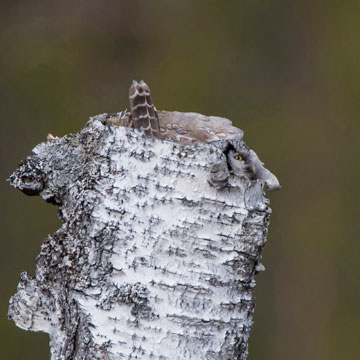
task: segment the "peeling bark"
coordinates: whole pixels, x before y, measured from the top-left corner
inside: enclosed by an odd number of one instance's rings
[[[59,215],[63,223],[60,229],[46,238],[37,257],[35,278],[22,272],[17,292],[10,300],[9,317],[22,329],[49,333],[52,359],[246,359],[255,302],[253,292],[255,284],[254,274],[264,268],[259,262],[266,239],[270,213],[269,202],[264,196],[264,187],[277,188],[275,176],[256,162],[258,175],[252,180],[228,166],[227,151],[245,149],[241,130],[229,132],[215,141],[186,144],[149,137],[136,130],[122,126],[123,112],[112,116],[105,114],[91,118],[84,129],[76,134],[39,144],[10,178],[11,185],[30,195],[39,195],[48,202],[59,206]],[[210,123],[215,120],[199,114],[190,114]],[[227,119],[222,129],[235,129]],[[160,120],[172,113],[160,112]],[[173,117],[190,116],[173,113]]]

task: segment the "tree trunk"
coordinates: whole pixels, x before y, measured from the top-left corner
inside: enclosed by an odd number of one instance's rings
[[[77,134],[39,144],[11,177],[11,185],[30,195],[40,195],[47,201],[58,206],[63,226],[45,239],[38,257],[35,277],[22,273],[17,292],[10,300],[9,317],[20,327],[27,330],[48,332],[50,339],[51,359],[246,359],[254,305],[254,274],[264,268],[259,262],[266,238],[270,212],[269,202],[264,196],[264,187],[278,180],[264,168],[261,176],[253,179],[240,176],[229,165],[226,159],[228,151],[244,144],[238,132],[235,138],[191,145],[149,137],[134,129],[119,126],[122,113],[110,116],[105,114],[91,118],[84,129]],[[191,114],[208,121],[203,115]]]

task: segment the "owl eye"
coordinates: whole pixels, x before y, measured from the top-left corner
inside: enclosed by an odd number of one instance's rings
[[[243,161],[243,157],[239,154],[235,154],[237,155],[234,155],[234,159],[237,160],[241,161],[242,159]]]

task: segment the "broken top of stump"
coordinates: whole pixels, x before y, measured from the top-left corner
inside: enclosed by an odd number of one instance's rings
[[[104,125],[126,127],[129,131],[134,130],[159,141],[171,142],[179,146],[195,146],[208,145],[219,151],[208,159],[211,169],[209,176],[209,182],[218,189],[225,188],[228,184],[229,175],[234,174],[251,182],[258,181],[269,191],[280,189],[279,182],[275,175],[265,168],[255,152],[247,146],[243,139],[243,131],[233,126],[230,120],[222,117],[208,116],[193,112],[159,111],[153,105],[149,87],[143,80],[139,82],[134,81],[130,88],[129,94],[130,104],[130,112],[126,110],[115,114],[104,114],[91,118],[86,126],[93,126],[98,120]],[[47,176],[41,173],[34,172],[34,166],[29,166],[28,162],[40,161],[36,156],[27,159],[21,164],[22,174],[21,179],[13,174],[10,179],[12,185],[28,195],[36,195],[40,194],[44,186]],[[56,142],[59,138],[48,135],[47,142]],[[27,172],[27,167],[31,167],[31,171]]]
[[[162,140],[175,142],[184,145],[213,144],[221,148],[227,159],[214,164],[212,171],[214,183],[221,187],[226,183],[228,170],[235,172],[239,176],[243,176],[251,180],[263,180],[266,190],[276,190],[280,188],[278,178],[265,168],[256,153],[243,142],[243,131],[233,126],[230,120],[222,117],[208,116],[192,112],[158,111],[153,104],[149,86],[143,81],[133,81],[129,91],[130,112],[126,111],[110,115],[105,118],[107,124],[129,127],[140,130],[147,135],[153,136]]]
[[[230,120],[221,117],[211,116],[207,116],[192,112],[184,113],[185,112],[158,111],[153,104],[149,86],[143,81],[138,82],[134,81],[129,90],[130,112],[125,111],[117,114],[113,114],[108,117],[107,123],[122,126],[130,127],[143,131],[146,135],[150,135],[158,138],[164,140],[176,142],[185,145],[193,145],[201,143],[208,143],[214,141],[229,139],[234,139],[241,140],[243,136],[243,131],[233,126]]]

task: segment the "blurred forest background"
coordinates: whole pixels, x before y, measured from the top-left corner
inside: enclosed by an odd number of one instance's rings
[[[11,188],[5,180],[37,143],[45,140],[48,133],[60,136],[81,130],[89,116],[105,112],[117,112],[128,107],[128,88],[133,79],[143,79],[150,85],[157,109],[191,111],[227,117],[245,131],[245,140],[278,177],[283,187],[279,192],[269,194],[273,210],[268,242],[262,258],[267,271],[257,277],[255,321],[250,342],[250,360],[325,360],[355,358],[358,351],[360,323],[359,257],[360,253],[359,190],[360,40],[360,1],[311,0],[190,0],[114,1],[86,0],[70,1],[0,0],[0,107],[1,131],[0,154],[1,223],[0,282],[0,358],[5,359],[49,359],[48,335],[40,333],[28,333],[17,328],[6,317],[9,298],[15,293],[21,270],[34,273],[36,257],[44,238],[60,226],[55,207],[37,197],[31,198]]]

